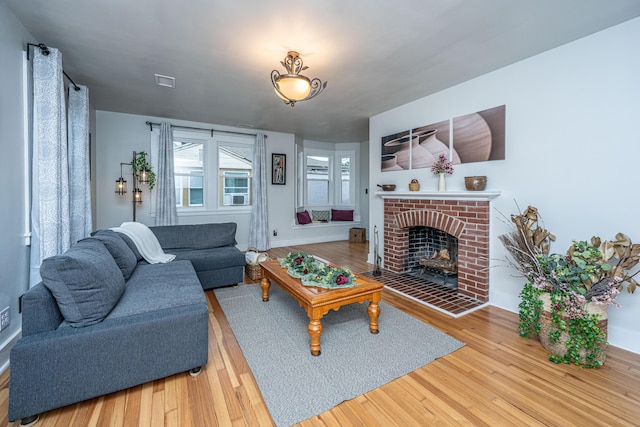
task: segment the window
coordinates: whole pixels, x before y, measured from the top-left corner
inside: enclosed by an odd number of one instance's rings
[[[176,206],[183,207],[204,206],[204,144],[196,142],[178,141],[174,141],[174,168],[176,192]]]
[[[311,155],[306,155],[306,178],[307,184],[306,188],[307,200],[307,205],[314,206],[326,205],[330,203],[330,176],[331,158],[327,156]]]
[[[225,144],[218,147],[218,152],[220,179],[220,204],[223,206],[245,206],[251,204],[252,156],[254,148],[243,145],[233,145]]]
[[[206,212],[229,210],[249,211],[252,200],[251,196],[253,173],[252,163],[255,140],[254,136],[243,136],[215,134],[211,136],[207,133],[178,129],[174,129],[174,176],[176,191],[176,203],[179,215],[200,215]],[[152,159],[158,159],[159,129],[152,132]]]
[[[226,206],[233,205],[235,206],[240,205],[250,205],[250,176],[248,172],[226,171],[225,169],[222,173],[223,184],[222,191],[223,200],[222,204]]]
[[[352,198],[353,191],[352,186],[352,181],[353,181],[351,177],[352,173],[351,168],[353,159],[351,155],[339,155],[340,165],[340,184],[341,182],[340,191],[340,205],[349,205],[354,204]]]
[[[305,148],[298,159],[301,163],[297,169],[299,175],[297,180],[298,190],[297,196],[298,200],[297,206],[320,207],[326,208],[333,207],[348,207],[355,208],[357,204],[355,196],[356,176],[356,151],[335,151]]]
[[[189,179],[189,206],[203,206],[203,176],[190,176]]]

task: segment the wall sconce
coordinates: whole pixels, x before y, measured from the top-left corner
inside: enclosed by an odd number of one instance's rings
[[[132,168],[133,198],[132,202],[133,206],[133,221],[136,222],[136,206],[142,203],[142,190],[137,185],[137,183],[149,183],[149,179],[150,171],[145,167],[139,170],[137,170],[135,166],[137,157],[137,154],[134,150],[133,155],[133,160],[129,163],[120,163],[121,171],[120,177],[116,181],[116,188],[115,193],[122,196],[127,193],[127,181],[123,178],[122,167],[126,165]]]
[[[127,190],[126,185],[126,181],[123,177],[122,170],[122,166],[123,164],[121,162],[121,173],[119,179],[116,180],[116,191],[115,189],[116,194],[121,195],[122,195],[126,194]]]
[[[146,184],[150,183],[149,182],[149,172],[147,168],[145,167],[142,168],[142,169],[138,171],[139,175],[139,180],[138,178],[139,183]]]

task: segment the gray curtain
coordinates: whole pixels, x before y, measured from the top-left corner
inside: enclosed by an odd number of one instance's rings
[[[88,89],[84,86],[80,86],[78,91],[72,85],[69,89],[68,110],[68,129],[69,175],[70,221],[70,230],[72,243],[89,236],[92,229],[91,194],[90,177],[89,123],[89,102]]]
[[[31,251],[31,287],[41,280],[39,270],[42,259],[61,253],[68,249],[71,241],[70,230],[68,175],[67,135],[62,60],[62,55],[57,49],[49,48],[49,56],[43,55],[39,49],[34,49],[33,78],[33,123],[31,224],[32,228]]]
[[[174,159],[173,156],[173,137],[171,125],[167,122],[162,122],[160,127],[156,187],[156,206],[155,225],[173,225],[177,224],[177,212],[175,194]]]
[[[252,208],[249,235],[249,247],[254,247],[261,251],[265,251],[270,249],[267,196],[267,168],[266,164],[267,160],[265,138],[264,134],[258,133],[256,136],[256,142],[254,151],[253,168],[253,177]]]

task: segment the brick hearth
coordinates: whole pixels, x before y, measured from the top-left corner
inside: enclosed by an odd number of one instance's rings
[[[384,197],[384,268],[395,273],[404,273],[409,271],[408,261],[409,249],[409,227],[424,226],[439,229],[458,238],[458,293],[475,299],[482,302],[487,302],[489,298],[489,238],[490,202],[483,200],[459,200],[405,199]]]

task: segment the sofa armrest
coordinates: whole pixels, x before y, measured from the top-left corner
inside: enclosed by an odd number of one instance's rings
[[[21,296],[22,319],[22,337],[27,336],[43,332],[56,330],[64,319],[51,292],[41,282]]]
[[[13,420],[38,414],[45,411],[116,391],[205,365],[208,357],[208,306],[202,303],[106,321],[82,328],[62,327],[57,330],[40,333],[21,338],[11,350],[10,389],[8,419]]]

